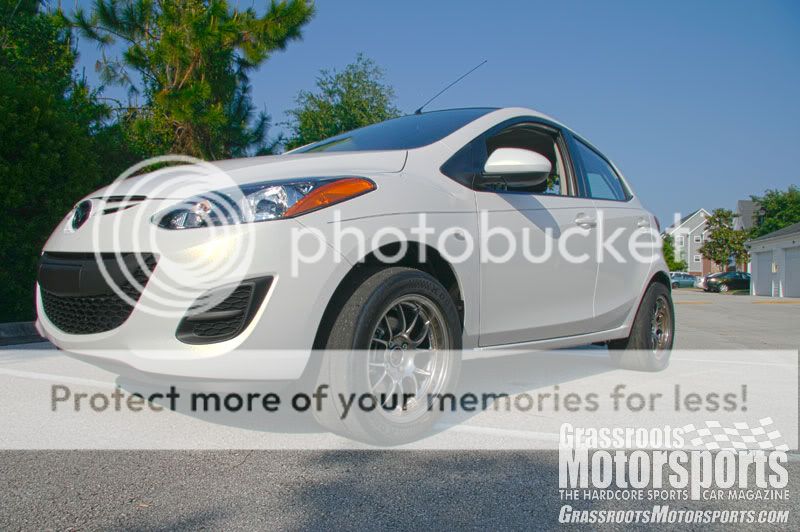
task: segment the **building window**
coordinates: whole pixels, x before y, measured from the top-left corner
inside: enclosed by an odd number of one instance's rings
[[[698,263],[702,262],[701,261],[701,255],[694,255],[693,258],[693,262]]]
[[[700,235],[695,235],[694,238],[694,242],[697,243],[701,243],[702,241],[702,236]]]

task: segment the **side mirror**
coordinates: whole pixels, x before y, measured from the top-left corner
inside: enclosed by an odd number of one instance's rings
[[[517,148],[498,148],[488,158],[484,167],[484,178],[500,178],[509,186],[536,186],[545,181],[550,174],[552,167],[551,162],[544,156],[534,151]]]

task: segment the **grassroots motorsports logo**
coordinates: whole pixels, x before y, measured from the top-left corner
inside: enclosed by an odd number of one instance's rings
[[[652,428],[615,427],[585,428],[565,424],[561,427],[559,443],[559,492],[562,503],[558,518],[561,523],[782,523],[788,522],[788,511],[687,509],[685,501],[776,501],[788,499],[787,445],[769,417],[752,424],[741,422],[727,426],[717,421],[706,421],[702,426],[688,425],[681,427],[664,426]],[[609,509],[583,508],[581,503],[593,505],[597,501],[616,503],[653,501],[653,509]]]

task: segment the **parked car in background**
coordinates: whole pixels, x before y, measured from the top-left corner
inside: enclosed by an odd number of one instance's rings
[[[698,277],[696,282],[695,287],[703,289],[704,291],[708,291],[707,283],[710,278],[717,276],[722,274],[724,272],[717,272],[719,273],[714,273],[703,276],[702,277]]]
[[[696,286],[695,285],[697,281],[697,277],[688,273],[682,272],[671,272],[670,274],[671,284],[672,288],[683,288]]]
[[[706,282],[706,291],[723,292],[736,289],[749,290],[750,284],[750,274],[741,272],[727,272],[711,276]]]

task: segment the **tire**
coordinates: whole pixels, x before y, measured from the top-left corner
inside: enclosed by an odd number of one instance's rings
[[[677,282],[673,282],[672,284],[672,288],[674,289],[679,287],[679,284]]]
[[[721,284],[718,289],[718,292],[728,292],[729,290],[729,288],[727,284]]]
[[[320,408],[314,411],[315,419],[325,428],[335,433],[370,444],[395,445],[416,440],[430,432],[441,412],[436,408],[428,408],[427,396],[452,392],[459,376],[461,360],[461,325],[456,305],[446,289],[433,276],[415,269],[400,266],[368,271],[360,277],[356,287],[344,300],[329,330],[317,380],[317,387],[330,386]],[[377,403],[367,400],[367,406],[383,403],[372,410],[358,407],[358,401],[365,395],[371,395]],[[358,398],[346,413],[342,404],[342,398]],[[400,395],[411,392],[415,394],[406,404]],[[419,340],[427,333],[427,339]]]
[[[674,309],[670,291],[667,287],[658,282],[654,282],[648,287],[637,311],[629,336],[623,339],[614,340],[608,343],[610,357],[621,368],[640,371],[660,371],[668,367],[670,354],[674,341],[675,328]],[[654,326],[660,323],[661,336],[656,331],[657,341],[654,337]],[[657,313],[662,317],[660,322],[653,321]],[[657,348],[652,347],[655,341]]]

